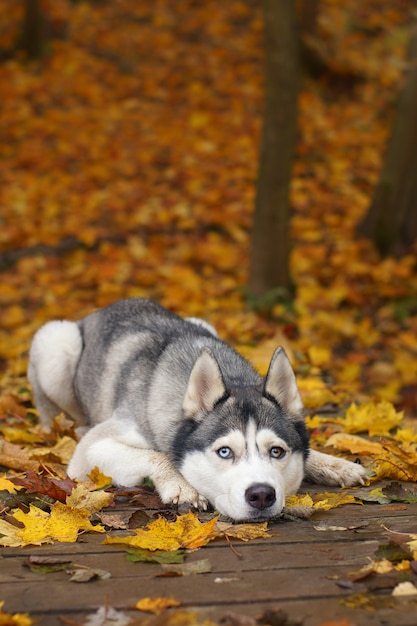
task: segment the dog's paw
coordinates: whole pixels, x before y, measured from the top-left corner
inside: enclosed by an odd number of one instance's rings
[[[199,510],[207,510],[208,506],[208,502],[206,498],[200,495],[189,483],[184,480],[173,480],[165,482],[158,490],[161,500],[166,504],[172,504],[177,505],[190,504],[195,508]]]
[[[368,481],[368,475],[365,469],[359,464],[343,459],[326,454],[311,450],[306,465],[306,478],[316,483],[321,483],[326,485],[348,487],[346,486],[363,485]]]

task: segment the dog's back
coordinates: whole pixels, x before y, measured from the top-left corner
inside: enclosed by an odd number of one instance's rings
[[[168,451],[175,435],[176,426],[182,418],[182,404],[192,368],[203,347],[209,348],[218,362],[227,386],[234,387],[261,385],[262,380],[245,359],[217,337],[214,330],[207,324],[195,319],[187,320],[180,317],[149,300],[127,299],[92,314],[79,323],[84,346],[78,365],[74,382],[75,390],[84,414],[88,416],[91,426],[110,418],[117,409],[118,417],[128,421],[139,420],[141,430],[147,439],[154,442],[158,449]]]

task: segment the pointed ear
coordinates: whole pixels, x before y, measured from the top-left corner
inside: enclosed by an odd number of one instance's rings
[[[270,395],[275,399],[285,412],[292,416],[300,416],[303,410],[303,405],[296,382],[295,375],[284,349],[281,346],[274,351],[265,381],[264,388],[264,394]]]
[[[215,357],[209,349],[205,346],[196,361],[191,372],[183,403],[183,409],[186,417],[195,418],[198,414],[210,412],[218,400],[223,397],[226,391],[221,372]]]

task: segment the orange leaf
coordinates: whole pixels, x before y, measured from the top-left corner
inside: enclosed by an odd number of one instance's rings
[[[132,607],[139,610],[155,614],[160,614],[168,608],[180,606],[180,602],[172,598],[159,597],[153,598],[147,597],[140,600]]]

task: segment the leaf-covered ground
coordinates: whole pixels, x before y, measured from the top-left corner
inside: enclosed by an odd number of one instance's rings
[[[285,343],[301,378],[323,380],[352,399],[388,399],[413,415],[417,390],[417,278],[414,255],[380,260],[367,242],[355,239],[354,228],[368,206],[380,165],[402,70],[412,1],[362,3],[358,0],[322,1],[319,23],[320,43],[329,71],[317,80],[305,76],[300,102],[300,136],[293,178],[292,269],[297,291],[294,301],[277,305],[267,314],[249,309],[245,296],[251,216],[253,207],[263,96],[262,12],[257,2],[234,1],[215,5],[163,0],[157,2],[77,3],[61,0],[44,4],[51,36],[45,58],[38,64],[22,63],[16,56],[3,62],[0,77],[1,124],[0,161],[1,278],[0,341],[6,387],[25,373],[27,349],[33,332],[45,321],[57,317],[76,318],[124,296],[149,296],[180,313],[204,316],[217,327],[222,337],[239,347],[263,370],[276,344]],[[21,21],[21,1],[1,0],[0,50],[7,57]],[[309,381],[305,392],[307,404],[317,405]]]
[[[0,423],[2,434],[0,465],[9,471],[14,483],[0,477],[3,517],[0,530],[5,545],[26,545],[40,528],[49,532],[37,541],[59,540],[65,507],[88,512],[76,520],[73,533],[89,527],[89,518],[105,505],[95,501],[96,483],[85,487],[76,504],[77,487],[65,478],[65,467],[74,445],[72,427],[59,420],[48,435],[38,429],[26,378],[27,353],[32,335],[41,324],[53,318],[77,318],[125,296],[150,296],[178,313],[205,317],[264,373],[274,348],[283,343],[292,358],[307,409],[315,447],[363,460],[373,477],[415,482],[417,438],[412,428],[417,411],[417,278],[415,254],[380,260],[369,242],[357,240],[354,229],[369,205],[380,166],[403,68],[412,1],[322,0],[319,24],[320,50],[328,69],[318,77],[305,76],[299,106],[299,140],[291,187],[294,299],[267,306],[247,295],[248,253],[263,102],[263,49],[261,4],[250,0],[225,2],[163,1],[76,2],[57,0],[44,3],[50,37],[45,57],[37,64],[10,53],[22,18],[22,2],[0,0],[0,129],[0,356],[1,374]],[[413,502],[417,498],[414,488],[390,487],[363,495],[378,502]],[[321,508],[335,506],[325,493],[321,500],[295,500],[293,504]]]

